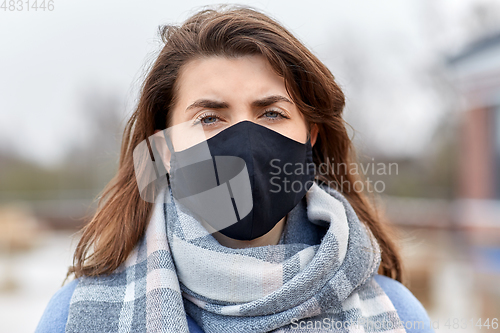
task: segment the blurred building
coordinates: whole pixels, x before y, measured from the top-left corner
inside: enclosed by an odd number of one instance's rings
[[[459,172],[458,186],[459,190],[457,194],[460,199],[459,204],[462,208],[457,216],[457,222],[465,226],[488,227],[500,227],[500,32],[472,44],[462,52],[451,59],[450,64],[457,87],[465,102],[465,108],[461,114],[460,143],[460,158],[458,162]]]
[[[500,32],[474,42],[450,59],[447,65],[452,81],[463,101],[464,107],[455,113],[459,124],[453,145],[457,151],[452,160],[458,172],[453,176],[454,192],[450,197],[426,197],[415,195],[386,197],[387,215],[398,228],[402,237],[402,248],[409,288],[428,310],[432,320],[440,321],[441,329],[445,329],[446,318],[475,319],[473,326],[470,321],[460,331],[467,332],[489,331],[486,327],[480,328],[475,325],[479,318],[497,318],[500,311]],[[410,165],[401,168],[414,172]],[[401,176],[393,181],[401,182]]]
[[[468,250],[474,272],[474,283],[479,294],[478,300],[482,316],[496,316],[500,310],[500,166],[500,31],[474,42],[450,60],[449,64],[456,86],[464,100],[464,108],[460,115],[461,123],[459,136],[458,187],[457,199],[453,204],[453,220],[457,227],[465,231],[463,239]]]

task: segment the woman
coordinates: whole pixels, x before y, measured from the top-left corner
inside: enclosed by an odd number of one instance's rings
[[[345,331],[432,331],[425,310],[409,291],[398,282],[403,280],[401,260],[391,235],[363,192],[357,191],[353,185],[361,177],[352,171],[353,149],[342,118],[344,96],[329,70],[287,30],[264,14],[243,6],[200,11],[179,27],[167,26],[160,31],[165,45],[145,80],[137,108],[125,128],[118,172],[103,194],[97,214],[84,229],[68,274],[77,277],[52,297],[36,332],[194,332]],[[155,182],[146,176],[140,156],[153,156],[157,178]]]

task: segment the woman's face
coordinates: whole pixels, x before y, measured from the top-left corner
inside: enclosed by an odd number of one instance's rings
[[[192,60],[182,67],[178,80],[177,102],[173,109],[169,126],[181,124],[194,125],[203,129],[205,136],[209,138],[228,127],[245,120],[264,126],[301,143],[306,143],[308,131],[306,122],[303,115],[298,109],[285,89],[284,79],[277,75],[263,56],[253,55],[234,58],[229,58],[216,56]],[[317,127],[313,125],[311,135],[311,145],[315,141],[317,133]]]

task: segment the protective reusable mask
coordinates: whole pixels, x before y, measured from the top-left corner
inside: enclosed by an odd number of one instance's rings
[[[296,141],[268,128],[249,121],[242,121],[220,132],[202,144],[197,144],[187,149],[171,153],[169,179],[174,198],[189,210],[195,218],[202,219],[215,230],[231,238],[239,240],[252,240],[267,233],[290,211],[298,204],[313,183],[315,169],[312,159],[312,148],[309,140],[304,144]],[[212,158],[200,161],[199,157],[207,143]]]

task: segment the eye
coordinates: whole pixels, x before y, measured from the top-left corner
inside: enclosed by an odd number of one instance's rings
[[[283,111],[276,109],[269,109],[271,110],[266,110],[263,114],[263,116],[269,120],[273,121],[277,120],[281,118],[289,119],[289,118]]]
[[[210,116],[206,116],[201,119],[201,122],[205,124],[213,123],[218,119],[214,116],[208,115]]]
[[[196,118],[195,123],[201,123],[202,126],[211,126],[215,124],[220,121],[221,118],[217,115],[212,113],[206,113],[202,114]]]

